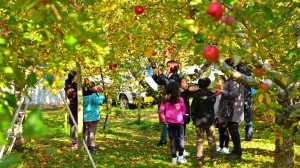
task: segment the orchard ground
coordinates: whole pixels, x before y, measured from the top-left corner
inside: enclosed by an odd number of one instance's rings
[[[101,106],[101,120],[98,126],[96,141],[101,150],[97,152],[92,153],[92,155],[97,167],[156,167],[196,167],[196,138],[194,126],[190,123],[187,128],[185,144],[185,148],[191,155],[185,158],[189,161],[185,164],[175,166],[170,164],[171,160],[169,145],[169,141],[166,146],[159,147],[155,146],[159,139],[161,126],[158,122],[157,106],[142,109],[142,120],[140,124],[137,123],[137,109],[131,110],[121,110],[113,106],[105,131],[103,131],[103,127],[105,116],[105,106]],[[63,109],[53,111],[45,110],[42,113],[45,123],[49,129],[49,134],[45,137],[41,139],[26,139],[24,147],[19,147],[12,151],[12,155],[18,154],[21,155],[21,161],[18,165],[13,163],[14,167],[78,167],[79,161],[79,152],[76,150],[72,150],[69,137],[69,127],[64,126],[67,117],[65,109]],[[244,123],[240,124],[240,130],[243,152],[243,160],[231,161],[225,160],[223,155],[219,153],[220,164],[214,167],[272,167],[273,159],[273,152],[275,148],[274,142],[270,139],[272,131],[267,120],[258,120],[266,117],[260,116],[256,116],[254,122],[255,135],[252,142],[244,141]],[[204,153],[205,157],[205,166],[212,167],[209,157],[209,147],[205,139]],[[295,144],[295,167],[300,167],[300,151],[300,146]],[[86,153],[85,162],[85,167],[92,167]],[[230,151],[234,145],[230,141]]]

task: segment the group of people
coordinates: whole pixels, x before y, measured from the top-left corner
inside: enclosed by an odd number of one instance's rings
[[[155,82],[159,85],[164,86],[165,89],[161,91],[162,98],[159,104],[159,112],[162,123],[162,128],[161,137],[157,145],[158,146],[167,145],[166,137],[168,131],[170,142],[170,148],[172,160],[172,163],[185,163],[188,161],[183,156],[190,154],[184,150],[184,139],[187,125],[191,119],[196,128],[197,142],[197,165],[200,167],[204,166],[203,146],[204,142],[204,133],[207,133],[208,142],[210,149],[210,155],[212,164],[217,164],[219,161],[217,156],[217,152],[227,154],[226,159],[241,159],[242,155],[241,141],[238,127],[240,122],[244,121],[244,112],[246,116],[246,136],[245,140],[249,141],[252,139],[253,133],[251,114],[251,94],[248,93],[249,89],[235,81],[230,77],[226,78],[220,74],[216,81],[217,88],[212,90],[207,88],[211,85],[211,80],[208,78],[200,78],[198,81],[198,89],[190,88],[188,86],[187,81],[184,77],[180,77],[178,73],[179,66],[177,62],[173,60],[171,60],[166,63],[166,71],[162,73],[160,71],[152,76]],[[226,63],[240,72],[245,69],[240,65],[235,67],[229,58]],[[227,110],[228,104],[230,104],[232,110],[232,114],[230,117],[222,115]],[[216,144],[215,129],[217,126],[219,133],[219,140],[220,144],[217,149]],[[231,153],[229,153],[229,133],[233,143],[233,149]],[[190,94],[193,94],[193,98],[191,106],[189,102]]]
[[[98,151],[99,149],[95,142],[95,137],[97,130],[97,125],[100,120],[100,115],[99,106],[103,104],[105,99],[104,95],[101,92],[102,89],[98,89],[95,83],[87,78],[85,78],[83,85],[83,112],[84,130],[83,128],[85,142],[88,147],[89,151]],[[70,110],[76,122],[78,123],[78,111],[77,104],[78,100],[77,95],[77,87],[76,72],[72,71],[68,74],[68,78],[65,82],[65,91],[68,98],[70,102],[69,105]],[[76,136],[76,128],[70,116],[69,120],[70,128],[70,135],[72,144],[71,148],[74,149],[78,148],[78,142]]]

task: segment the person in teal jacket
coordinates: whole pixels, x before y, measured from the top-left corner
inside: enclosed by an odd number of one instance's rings
[[[97,92],[97,87],[96,87],[94,82],[88,81],[86,78],[83,87],[83,112],[84,126],[85,130],[84,131],[85,141],[90,151],[98,151],[99,149],[96,145],[95,141],[95,137],[97,129],[97,125],[100,120],[100,115],[99,106],[103,104],[105,99],[104,95],[100,93]]]

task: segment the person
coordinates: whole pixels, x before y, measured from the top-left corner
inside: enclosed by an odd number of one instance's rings
[[[69,100],[69,107],[72,114],[77,124],[78,120],[78,104],[77,91],[76,72],[77,71],[70,71],[69,75],[68,73],[68,77],[65,81],[65,85],[64,89],[67,97]],[[76,136],[76,128],[72,120],[70,115],[69,115],[70,133],[71,142],[72,144],[71,148],[73,149],[77,149],[78,147],[78,142]]]
[[[166,71],[163,73],[161,73],[158,69],[158,74],[156,73],[153,74],[152,77],[155,82],[159,85],[163,86],[162,90],[160,94],[163,95],[166,87],[170,82],[174,81],[178,81],[179,77],[178,73],[179,67],[178,62],[174,60],[171,60],[166,63]],[[162,129],[160,139],[156,146],[159,146],[166,145],[167,129],[166,125],[162,121]],[[161,100],[160,101],[159,99],[158,104],[160,104]],[[158,108],[159,110],[159,107]]]
[[[170,141],[170,149],[172,158],[172,162],[173,164],[180,163],[185,163],[187,162],[183,155],[184,149],[184,119],[183,119],[186,113],[186,110],[184,101],[182,97],[180,97],[179,84],[175,81],[173,81],[168,84],[166,88],[166,92],[164,96],[161,104],[159,109],[159,113],[162,121],[167,127],[168,132]],[[178,148],[179,152],[178,156],[177,158],[176,151]]]
[[[104,95],[97,92],[98,88],[95,85],[95,83],[89,80],[85,79],[85,82],[83,86],[83,109],[84,129],[85,127],[84,134],[84,138],[89,150],[93,152],[94,151],[98,151],[99,149],[96,145],[95,141],[95,137],[97,128],[97,125],[100,120],[99,104],[100,105],[102,105],[104,101]]]
[[[184,77],[179,77],[178,82],[178,83],[180,86],[180,95],[183,99],[185,104],[186,109],[186,113],[184,117],[184,137],[186,134],[186,125],[190,123],[190,105],[189,100],[190,96],[190,92],[193,91],[193,88],[189,88],[187,81],[188,80]],[[184,152],[184,156],[187,156],[191,154],[185,150]]]
[[[229,77],[225,80],[224,89],[217,89],[218,93],[218,94],[222,94],[220,102],[219,118],[219,122],[222,123],[227,122],[227,124],[231,138],[233,142],[234,147],[231,153],[226,156],[225,159],[241,159],[242,157],[242,152],[240,136],[238,127],[240,121],[241,123],[244,119],[244,85],[240,84],[233,80],[233,78]],[[233,114],[232,118],[229,119],[222,116],[223,110],[227,110],[224,108],[226,102],[230,102],[233,106]],[[236,69],[237,68],[233,66],[231,59],[226,59],[225,62],[230,66]]]
[[[251,108],[252,101],[251,103],[252,95],[252,91],[251,87],[244,85],[244,118],[246,123],[245,128],[245,141],[251,141],[253,137],[254,133],[253,125],[252,120],[252,106]],[[238,65],[238,71],[248,76],[251,76],[251,69],[248,64],[242,63]]]
[[[204,165],[203,147],[204,141],[204,132],[206,132],[207,137],[210,148],[210,155],[212,163],[215,164],[218,162],[216,151],[215,125],[215,119],[214,106],[216,99],[216,95],[212,92],[208,90],[208,86],[210,85],[211,81],[208,77],[203,79],[201,77],[198,81],[198,83],[199,89],[194,93],[193,100],[191,106],[191,117],[196,128],[197,140],[197,166],[199,167],[203,167]]]
[[[228,123],[224,122],[220,124],[219,121],[218,117],[219,109],[219,104],[221,96],[220,94],[216,96],[216,101],[214,105],[215,114],[216,118],[216,127],[218,127],[219,137],[219,147],[216,149],[217,151],[218,152],[226,154],[229,154],[229,150],[228,146],[229,142],[229,134],[227,124]],[[222,89],[224,88],[225,76],[221,75],[219,75],[216,82],[217,88],[218,89]]]

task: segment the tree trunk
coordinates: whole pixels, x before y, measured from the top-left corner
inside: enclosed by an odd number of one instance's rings
[[[294,168],[294,138],[290,136],[291,137],[283,137],[283,139],[282,144],[279,139],[279,138],[276,139],[275,146],[276,146],[275,151],[275,158],[273,166],[276,168]]]
[[[79,165],[82,165],[79,167],[84,167],[84,152],[83,135],[83,102],[82,85],[82,81],[81,66],[79,62],[76,62],[77,76],[77,84],[78,102],[78,131],[79,149],[79,159],[80,157],[79,163],[80,161]]]

